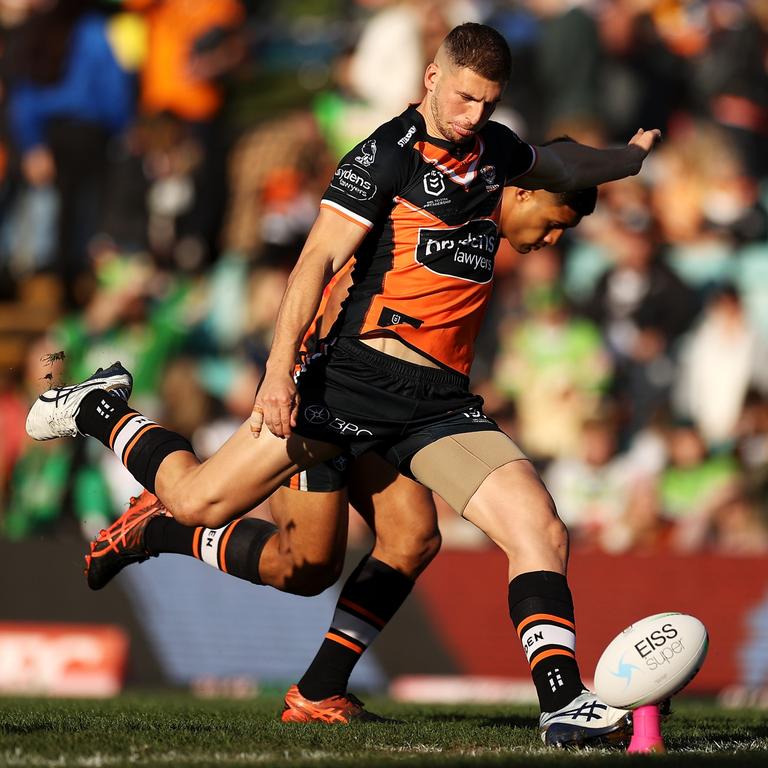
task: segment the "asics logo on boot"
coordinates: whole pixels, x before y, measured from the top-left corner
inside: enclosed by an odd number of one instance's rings
[[[584,702],[577,708],[569,710],[562,710],[552,714],[543,721],[546,722],[554,717],[561,718],[569,717],[573,720],[583,719],[587,722],[601,718],[603,711],[607,711],[608,706],[595,699],[588,702]]]

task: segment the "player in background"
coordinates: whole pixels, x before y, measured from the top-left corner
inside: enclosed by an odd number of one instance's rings
[[[578,190],[637,173],[660,133],[639,130],[625,148],[598,150],[573,143],[533,148],[490,118],[509,77],[511,58],[504,38],[487,26],[466,23],[450,32],[425,74],[424,100],[380,128],[340,162],[286,290],[267,367],[251,417],[217,453],[201,464],[184,438],[147,419],[128,405],[131,377],[118,363],[77,385],[54,389],[40,396],[29,413],[26,431],[37,440],[86,433],[112,449],[144,487],[156,494],[188,529],[190,547],[202,537],[226,558],[223,570],[254,569],[268,540],[281,533],[262,520],[261,535],[240,536],[241,517],[295,473],[349,451],[357,456],[374,449],[400,470],[442,496],[457,511],[484,531],[507,555],[509,612],[529,659],[542,710],[539,730],[550,745],[580,744],[623,731],[628,713],[610,707],[584,689],[576,661],[572,597],[565,578],[568,536],[540,479],[517,446],[482,411],[482,400],[469,392],[467,378],[475,337],[490,295],[502,189],[510,183],[529,189]],[[324,284],[355,254],[357,258],[350,292],[333,330],[334,342],[293,380],[293,370],[299,344],[317,309]],[[137,546],[141,515],[110,546]],[[164,518],[156,513],[145,527],[147,538]]]

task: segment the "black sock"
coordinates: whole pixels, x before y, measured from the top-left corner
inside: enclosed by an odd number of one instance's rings
[[[163,516],[150,519],[145,532],[144,543],[149,552],[154,554],[165,553],[176,553],[195,557],[224,572],[260,585],[259,564],[262,551],[267,542],[278,530],[272,522],[254,518],[241,518],[217,529],[183,526],[172,518]]]
[[[352,670],[366,649],[397,611],[412,589],[413,581],[385,563],[367,555],[347,580],[341,592],[331,626],[315,658],[298,684],[300,693],[306,698],[315,701],[345,693]]]
[[[531,668],[531,672],[542,711],[553,712],[565,706],[584,689],[575,657],[575,623],[572,597],[565,576],[550,571],[536,571],[519,575],[509,584],[509,605],[510,615],[520,638]]]
[[[129,471],[147,490],[154,493],[156,475],[162,461],[170,454],[177,451],[193,452],[189,441],[180,435],[164,428],[137,412],[123,399],[114,393],[103,390],[95,390],[84,397],[76,418],[77,427],[82,433],[96,438],[115,453]]]

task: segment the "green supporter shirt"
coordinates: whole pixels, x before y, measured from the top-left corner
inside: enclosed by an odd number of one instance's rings
[[[738,475],[738,467],[735,460],[729,456],[710,457],[700,464],[689,467],[669,467],[663,472],[660,485],[661,500],[665,516],[672,519],[680,519],[694,513],[707,503],[709,497],[716,493]]]
[[[88,377],[100,366],[118,359],[133,375],[133,395],[137,397],[156,397],[167,360],[181,345],[187,336],[188,328],[185,319],[186,298],[189,292],[187,284],[179,284],[173,291],[150,309],[144,322],[115,326],[104,332],[96,335],[90,333],[82,315],[77,315],[64,319],[55,331],[57,342],[66,354],[67,380],[79,381]]]
[[[535,380],[565,381],[585,392],[599,392],[608,384],[609,370],[604,356],[601,336],[596,326],[587,320],[572,317],[566,324],[553,328],[547,324],[530,321],[520,326],[511,338],[507,353],[511,352],[524,368],[525,376],[516,375],[517,365],[506,374],[502,373],[497,377],[497,385],[509,394],[516,395],[529,384],[532,376]]]

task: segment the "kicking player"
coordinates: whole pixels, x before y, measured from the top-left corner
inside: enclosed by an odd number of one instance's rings
[[[333,537],[334,524],[346,526],[348,497],[375,535],[374,547],[345,582],[330,627],[315,658],[299,682],[288,690],[282,715],[284,722],[306,722],[347,723],[354,719],[377,719],[346,691],[351,674],[359,659],[406,599],[417,577],[438,553],[441,541],[436,511],[430,490],[402,475],[374,453],[368,453],[351,463],[346,457],[321,464],[295,475],[269,498],[273,518],[282,529],[293,524],[295,532],[319,513],[329,526],[319,541],[342,545],[337,551],[327,550],[328,566],[322,587],[336,578],[343,562],[346,527]],[[500,232],[520,254],[535,248],[556,245],[565,230],[577,226],[583,216],[593,213],[597,195],[597,188],[561,194],[508,187],[503,192]],[[321,325],[314,335],[322,338],[330,329],[351,283],[348,270],[338,274],[316,325]],[[317,537],[304,537],[305,545],[299,550],[294,532],[294,564],[305,562],[303,549],[317,546]],[[316,566],[310,571],[313,577],[318,576]]]
[[[118,363],[76,386],[56,388],[40,396],[28,414],[27,432],[37,440],[86,433],[115,451],[138,480],[164,502],[179,522],[189,526],[189,546],[195,547],[196,527],[204,527],[224,558],[222,570],[252,569],[275,530],[267,522],[238,519],[293,474],[348,451],[355,457],[373,449],[402,472],[440,494],[454,509],[481,528],[509,557],[509,612],[528,656],[542,709],[540,729],[547,744],[579,743],[622,731],[627,713],[611,708],[583,688],[576,661],[572,598],[566,581],[567,534],[539,477],[514,443],[482,411],[482,399],[469,393],[467,377],[478,327],[488,300],[497,245],[501,190],[509,181],[528,189],[576,190],[637,173],[660,133],[639,130],[625,148],[598,150],[573,143],[534,148],[489,119],[509,77],[510,55],[504,39],[488,26],[466,24],[451,30],[425,74],[426,94],[422,102],[381,127],[342,160],[333,177],[283,299],[273,345],[251,419],[212,457],[200,464],[186,440],[137,413],[126,402],[131,376]],[[354,255],[353,285],[322,354],[310,358],[295,382],[293,372],[298,345],[318,306],[324,283]],[[109,547],[136,547],[157,525],[138,516]],[[248,522],[263,525],[243,539],[238,532]]]

